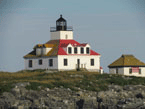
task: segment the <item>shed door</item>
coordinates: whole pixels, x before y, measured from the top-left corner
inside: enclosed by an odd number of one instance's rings
[[[118,74],[118,68],[116,68],[116,74]]]

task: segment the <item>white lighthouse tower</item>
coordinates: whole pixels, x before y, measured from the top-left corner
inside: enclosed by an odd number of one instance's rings
[[[62,16],[61,14],[60,17],[56,22],[56,27],[52,27],[50,28],[51,36],[51,40],[60,40],[58,39],[62,40],[60,39],[65,40],[73,40],[73,31],[72,27],[67,27],[67,22]]]

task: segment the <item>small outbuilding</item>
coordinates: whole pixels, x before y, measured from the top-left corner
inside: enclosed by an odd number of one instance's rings
[[[111,74],[120,74],[130,76],[138,76],[145,77],[145,63],[142,62],[138,59],[132,55],[123,55],[118,59],[113,62],[113,63],[108,66],[109,68],[110,75]]]

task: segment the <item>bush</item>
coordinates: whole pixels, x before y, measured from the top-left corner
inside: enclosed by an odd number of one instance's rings
[[[8,84],[2,85],[0,83],[0,94],[2,94],[4,92],[10,92],[11,90],[14,86],[10,85],[12,84]]]

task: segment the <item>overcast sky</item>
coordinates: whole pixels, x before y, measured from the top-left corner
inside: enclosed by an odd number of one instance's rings
[[[44,43],[50,40],[50,27],[55,26],[55,22],[59,17],[61,13],[66,20],[69,26],[73,26],[74,30],[74,40],[75,40],[81,43],[89,43],[92,49],[97,52],[101,54],[101,66],[104,68],[105,72],[108,72],[108,65],[118,58],[123,54],[132,54],[145,63],[145,0],[69,0],[8,0],[0,0],[0,71],[10,71],[12,72],[24,69],[24,61],[23,56],[32,51],[34,46],[39,43]]]

